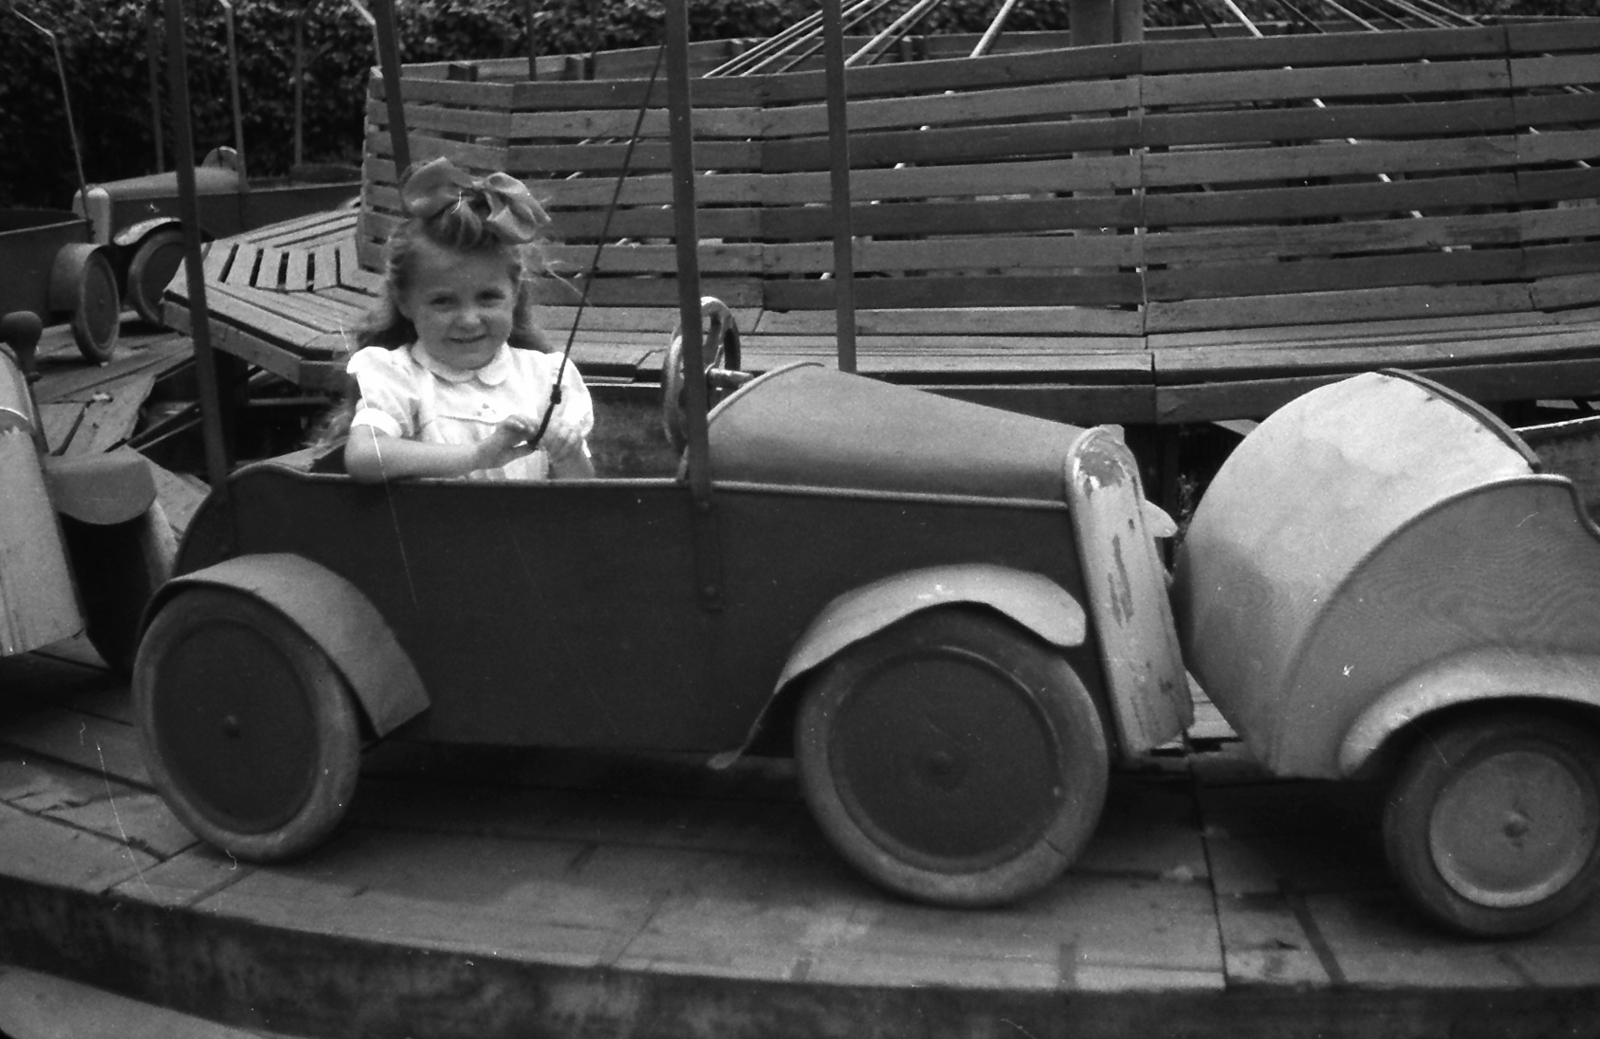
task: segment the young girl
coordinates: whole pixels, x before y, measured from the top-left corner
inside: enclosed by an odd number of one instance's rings
[[[554,403],[551,396],[563,361],[532,323],[532,256],[548,217],[522,183],[503,173],[475,179],[440,157],[407,173],[400,190],[407,219],[394,231],[387,245],[385,293],[355,336],[361,347],[347,365],[360,390],[344,454],[346,470],[356,480],[377,481],[407,476],[468,476],[481,479],[534,479],[594,475],[586,440],[594,421],[591,397],[574,366],[567,364]],[[552,406],[547,426],[536,444],[531,441]]]

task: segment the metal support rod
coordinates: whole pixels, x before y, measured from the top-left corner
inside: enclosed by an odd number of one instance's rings
[[[241,192],[248,190],[248,180],[240,95],[238,59],[236,44],[234,5],[230,0],[220,0],[225,12],[225,30],[236,158]]]
[[[1006,0],[1003,4],[979,41],[969,56],[974,57],[981,57],[989,52],[1000,35],[1004,26],[1015,6],[1018,0]]]
[[[401,77],[394,0],[376,0],[374,5],[378,40],[380,67],[385,93],[392,152],[395,164],[397,181],[411,164],[401,89]]]
[[[154,155],[154,173],[164,171],[164,141],[159,80],[159,65],[158,52],[160,41],[152,11],[148,6],[142,11],[146,30],[147,52]]]
[[[87,183],[78,136],[76,132],[68,80],[65,70],[64,61],[57,34],[23,14],[14,5],[11,9],[14,15],[43,35],[49,40],[59,80],[68,131],[76,168],[80,195],[83,201],[84,211],[87,214]],[[94,241],[94,230],[91,225],[89,229],[89,240]]]
[[[873,62],[883,50],[896,43],[905,36],[944,0],[918,0],[910,8],[901,14],[888,26],[846,59],[845,68],[855,67]]]
[[[842,17],[842,30],[849,31],[858,24],[878,14],[882,9],[894,5],[899,0],[870,0],[865,4],[858,4],[843,12]],[[825,41],[821,38],[824,34],[819,32],[813,38],[797,42],[807,45],[789,60],[778,72],[788,72],[800,66],[825,46]],[[793,53],[795,47],[788,48],[788,53]]]
[[[823,15],[820,10],[800,19],[778,33],[759,42],[748,50],[706,73],[707,77],[751,74],[781,58],[796,47],[816,39],[820,34]],[[896,0],[856,0],[844,10],[844,21],[847,26],[875,13]]]
[[[701,313],[692,111],[689,68],[686,0],[670,0],[666,9],[666,56],[678,286],[687,423],[687,471],[691,499],[696,581],[702,606],[715,611],[722,606],[722,581],[712,486],[712,473],[706,420],[709,400],[705,371]]]
[[[184,231],[184,254],[191,330],[197,378],[202,405],[202,430],[209,480],[214,498],[226,506],[226,483],[229,467],[222,427],[221,400],[216,364],[209,335],[209,323],[201,249],[201,236],[190,113],[191,107],[186,68],[182,0],[165,0],[169,87],[181,219]]]
[[[525,7],[527,26],[527,79],[533,81],[538,79],[537,65],[538,49],[534,31],[534,23],[537,4],[538,0],[526,0]]]
[[[834,284],[836,305],[837,357],[839,371],[856,372],[856,324],[854,294],[853,241],[851,213],[850,168],[842,13],[840,0],[823,0],[826,100],[829,128],[831,199],[834,234]]]
[[[293,129],[293,166],[298,167],[304,164],[304,104],[305,54],[305,21],[309,8],[302,8],[295,16],[294,50],[293,57],[293,102],[294,106]]]
[[[1263,37],[1263,33],[1233,0],[1222,0],[1223,4],[1229,11],[1248,31],[1254,37]]]

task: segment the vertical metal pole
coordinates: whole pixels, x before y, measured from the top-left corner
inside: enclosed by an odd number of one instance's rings
[[[1116,18],[1117,22],[1117,41],[1122,43],[1139,42],[1144,39],[1144,17],[1143,0],[1117,0]]]
[[[248,191],[248,182],[245,145],[242,124],[242,107],[240,97],[238,60],[235,30],[235,12],[232,0],[221,0],[225,13],[225,30],[237,166],[241,193]]]
[[[302,8],[295,17],[295,25],[293,67],[293,102],[294,106],[293,129],[293,167],[301,167],[304,162],[304,98],[305,52],[304,29],[305,21],[309,8]]]
[[[154,17],[150,8],[146,7],[143,12],[146,30],[150,98],[152,117],[152,129],[154,153],[154,172],[160,173],[164,170],[163,122],[161,116],[158,49],[159,40]]]
[[[378,39],[380,66],[385,91],[392,151],[396,167],[397,180],[411,164],[401,89],[401,77],[394,0],[376,0],[374,5]]]
[[[706,385],[701,315],[692,113],[689,71],[686,0],[669,0],[666,10],[666,53],[678,286],[687,417],[687,470],[693,513],[695,576],[702,606],[714,610],[722,608],[720,558],[712,498],[712,476],[707,427],[708,389]]]
[[[1116,28],[1115,0],[1069,0],[1069,25],[1071,45],[1075,47],[1116,42]]]
[[[165,0],[170,104],[181,216],[185,235],[185,261],[194,354],[202,406],[202,428],[209,480],[214,496],[226,505],[226,481],[229,467],[222,427],[221,400],[215,360],[209,336],[209,314],[206,302],[194,153],[190,120],[191,107],[186,68],[182,0]]]
[[[533,81],[538,79],[537,66],[538,50],[534,32],[534,18],[536,11],[537,0],[526,0],[525,7],[527,26],[527,40],[528,80]]]
[[[836,299],[837,351],[838,367],[842,372],[856,371],[856,327],[853,276],[853,236],[851,226],[850,169],[841,0],[822,0],[825,72],[831,165],[831,197],[834,232],[834,276]]]
[[[64,61],[57,34],[12,7],[10,12],[49,40],[59,80],[64,110],[78,178],[79,191],[87,214],[87,185],[79,140],[76,132],[68,80],[65,70]],[[86,221],[89,242],[96,240],[92,221]]]

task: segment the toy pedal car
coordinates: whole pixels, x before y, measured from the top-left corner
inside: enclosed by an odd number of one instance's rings
[[[1428,915],[1471,935],[1512,935],[1545,926],[1586,902],[1600,883],[1600,537],[1567,478],[1542,473],[1538,455],[1492,414],[1443,387],[1402,373],[1373,373],[1310,392],[1267,418],[1227,459],[1192,518],[1177,560],[1173,600],[1190,669],[1270,774],[1335,779],[1375,773],[1393,776],[1382,826],[1387,857],[1401,886]]]
[[[0,483],[5,487],[0,522],[0,655],[16,655],[83,632],[107,664],[124,673],[131,669],[139,638],[141,612],[150,595],[168,577],[177,545],[157,497],[156,481],[145,458],[128,448],[86,455],[58,456],[49,452],[28,377],[41,331],[40,319],[30,311],[0,315]]]
[[[361,740],[393,733],[439,742],[739,753],[792,746],[805,795],[823,829],[845,857],[889,890],[948,905],[1010,901],[1050,883],[1077,855],[1098,823],[1111,760],[1131,759],[1182,734],[1192,712],[1154,535],[1171,522],[1143,500],[1136,465],[1115,429],[1062,426],[806,364],[768,372],[729,395],[709,414],[709,499],[696,501],[694,451],[681,474],[534,483],[415,480],[375,486],[270,462],[242,468],[194,516],[172,580],[153,603],[135,671],[134,699],[151,775],[176,814],[198,835],[236,857],[272,861],[314,848],[338,824],[356,781]]]

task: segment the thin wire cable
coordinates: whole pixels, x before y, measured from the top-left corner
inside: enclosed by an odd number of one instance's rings
[[[538,427],[527,441],[531,446],[537,446],[547,430],[556,406],[561,402],[564,374],[594,279],[626,178],[630,170],[634,151],[642,131],[642,126],[661,67],[665,51],[664,43],[658,49],[651,75],[643,94],[633,130],[627,144],[618,176],[604,217],[591,262],[585,276],[577,310],[570,327],[547,405]]]

